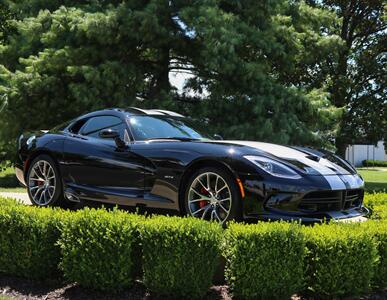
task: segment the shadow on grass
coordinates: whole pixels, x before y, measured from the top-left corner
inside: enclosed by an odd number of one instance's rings
[[[20,187],[19,183],[15,175],[16,174],[7,174],[5,175],[0,177],[0,187],[9,188],[11,188]]]
[[[369,193],[376,192],[386,192],[387,194],[387,182],[366,182],[365,185],[366,192],[371,192]]]

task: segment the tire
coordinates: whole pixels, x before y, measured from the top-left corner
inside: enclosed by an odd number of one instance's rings
[[[193,173],[188,181],[184,196],[184,208],[186,213],[190,216],[218,222],[224,224],[229,221],[234,220],[240,220],[242,216],[242,206],[240,194],[236,180],[227,172],[220,168],[212,167],[205,167],[207,168],[202,168]],[[225,199],[230,198],[230,200]]]
[[[38,156],[32,161],[28,170],[26,179],[28,195],[33,205],[44,207],[50,206],[69,207],[69,201],[64,198],[62,181],[56,162],[49,156],[44,154]]]

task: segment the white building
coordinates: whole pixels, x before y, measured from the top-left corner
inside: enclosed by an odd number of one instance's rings
[[[384,145],[384,141],[379,141],[377,145],[351,145],[347,147],[346,152],[345,158],[355,166],[362,166],[362,162],[365,160],[374,160],[387,161],[387,156]]]

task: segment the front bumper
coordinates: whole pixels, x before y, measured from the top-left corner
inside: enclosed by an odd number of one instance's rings
[[[370,211],[363,206],[364,190],[364,181],[357,175],[338,176],[327,178],[327,176],[309,176],[299,180],[293,180],[278,178],[263,178],[259,176],[245,174],[240,176],[245,190],[246,195],[243,200],[244,214],[245,221],[258,220],[287,220],[285,221],[297,220],[306,223],[311,223],[335,220],[341,220],[360,219],[369,215]],[[341,184],[337,183],[331,184],[336,180],[342,180]]]

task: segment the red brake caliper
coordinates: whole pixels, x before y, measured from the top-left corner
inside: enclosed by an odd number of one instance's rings
[[[199,207],[201,208],[205,207],[208,203],[208,201],[204,200],[200,201],[199,202]],[[205,190],[203,186],[200,191],[202,195],[208,195],[208,193],[206,189]]]

